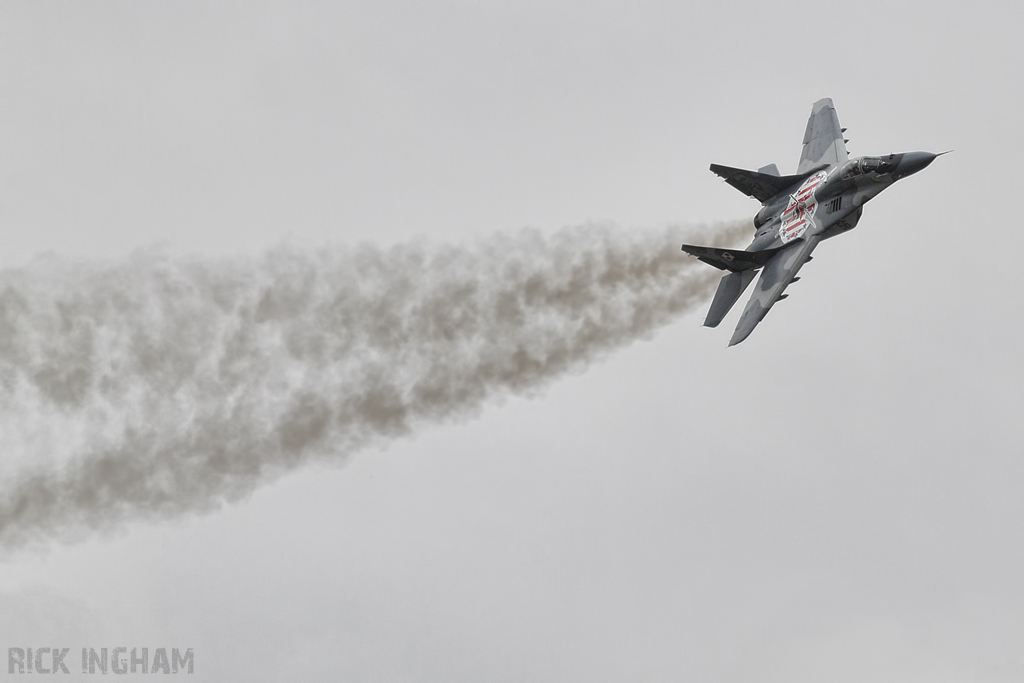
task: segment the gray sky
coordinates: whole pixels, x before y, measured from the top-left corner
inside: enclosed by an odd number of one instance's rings
[[[700,328],[704,307],[651,336],[530,396],[493,401],[470,418],[432,426],[355,456],[344,468],[312,464],[213,514],[131,526],[79,542],[20,552],[0,565],[0,646],[193,647],[197,680],[510,681],[1017,681],[1023,676],[1024,466],[1016,424],[1024,404],[1015,258],[1023,246],[1017,209],[1024,11],[1017,2],[975,2],[949,9],[925,2],[806,5],[802,3],[517,3],[7,2],[0,6],[0,265],[21,266],[45,250],[67,258],[115,259],[155,243],[202,256],[257,254],[284,242],[303,249],[366,242],[384,245],[424,240],[461,244],[497,232],[613,221],[625,229],[748,218],[758,206],[707,172],[709,162],[793,171],[811,102],[832,96],[853,154],[957,150],[870,203],[857,230],[822,246],[787,300],[740,347],[725,348],[735,312],[718,331]]]

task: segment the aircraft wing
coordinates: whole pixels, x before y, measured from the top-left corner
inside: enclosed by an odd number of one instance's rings
[[[797,172],[799,174],[806,172],[813,168],[826,164],[831,165],[849,159],[842,130],[832,100],[828,97],[814,103],[803,140],[803,146]]]
[[[789,284],[793,282],[802,265],[811,259],[811,253],[820,241],[820,236],[813,235],[794,241],[770,258],[762,271],[753,293],[745,308],[728,346],[736,345],[746,339],[775,303],[785,297],[784,291]]]

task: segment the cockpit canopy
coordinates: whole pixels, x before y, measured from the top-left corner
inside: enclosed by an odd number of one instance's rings
[[[895,170],[899,160],[898,155],[891,154],[886,157],[877,157],[867,156],[849,160],[841,169],[841,179],[847,179],[867,173],[882,174],[892,173]]]

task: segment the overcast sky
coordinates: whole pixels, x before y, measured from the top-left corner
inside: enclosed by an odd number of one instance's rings
[[[625,230],[748,218],[759,206],[708,172],[708,163],[794,172],[811,103],[832,97],[853,155],[956,149],[871,202],[856,231],[821,245],[797,284],[743,345],[726,348],[736,312],[717,331],[700,327],[707,304],[643,339],[531,394],[487,402],[475,413],[360,452],[345,464],[307,466],[218,511],[161,522],[140,521],[70,543],[51,541],[6,557],[0,567],[0,653],[11,647],[70,646],[73,672],[80,647],[193,647],[197,680],[494,681],[1019,681],[1024,675],[1024,461],[1018,427],[1024,403],[1018,263],[1024,244],[1019,216],[1024,7],[1018,2],[935,3],[441,2],[5,2],[0,5],[0,266],[21,267],[46,251],[62,259],[116,260],[153,245],[202,257],[256,255],[283,243],[309,250],[328,245],[440,242],[461,245],[495,233],[611,222]]]

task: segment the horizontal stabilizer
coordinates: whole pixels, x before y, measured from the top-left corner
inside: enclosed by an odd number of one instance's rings
[[[717,175],[723,178],[727,183],[745,194],[758,200],[763,204],[779,193],[790,188],[804,180],[819,169],[815,168],[811,172],[795,175],[782,176],[712,164],[709,169]]]
[[[704,262],[717,268],[734,272],[738,272],[760,268],[775,254],[785,247],[767,250],[752,252],[742,250],[688,245],[683,244],[682,250]]]

